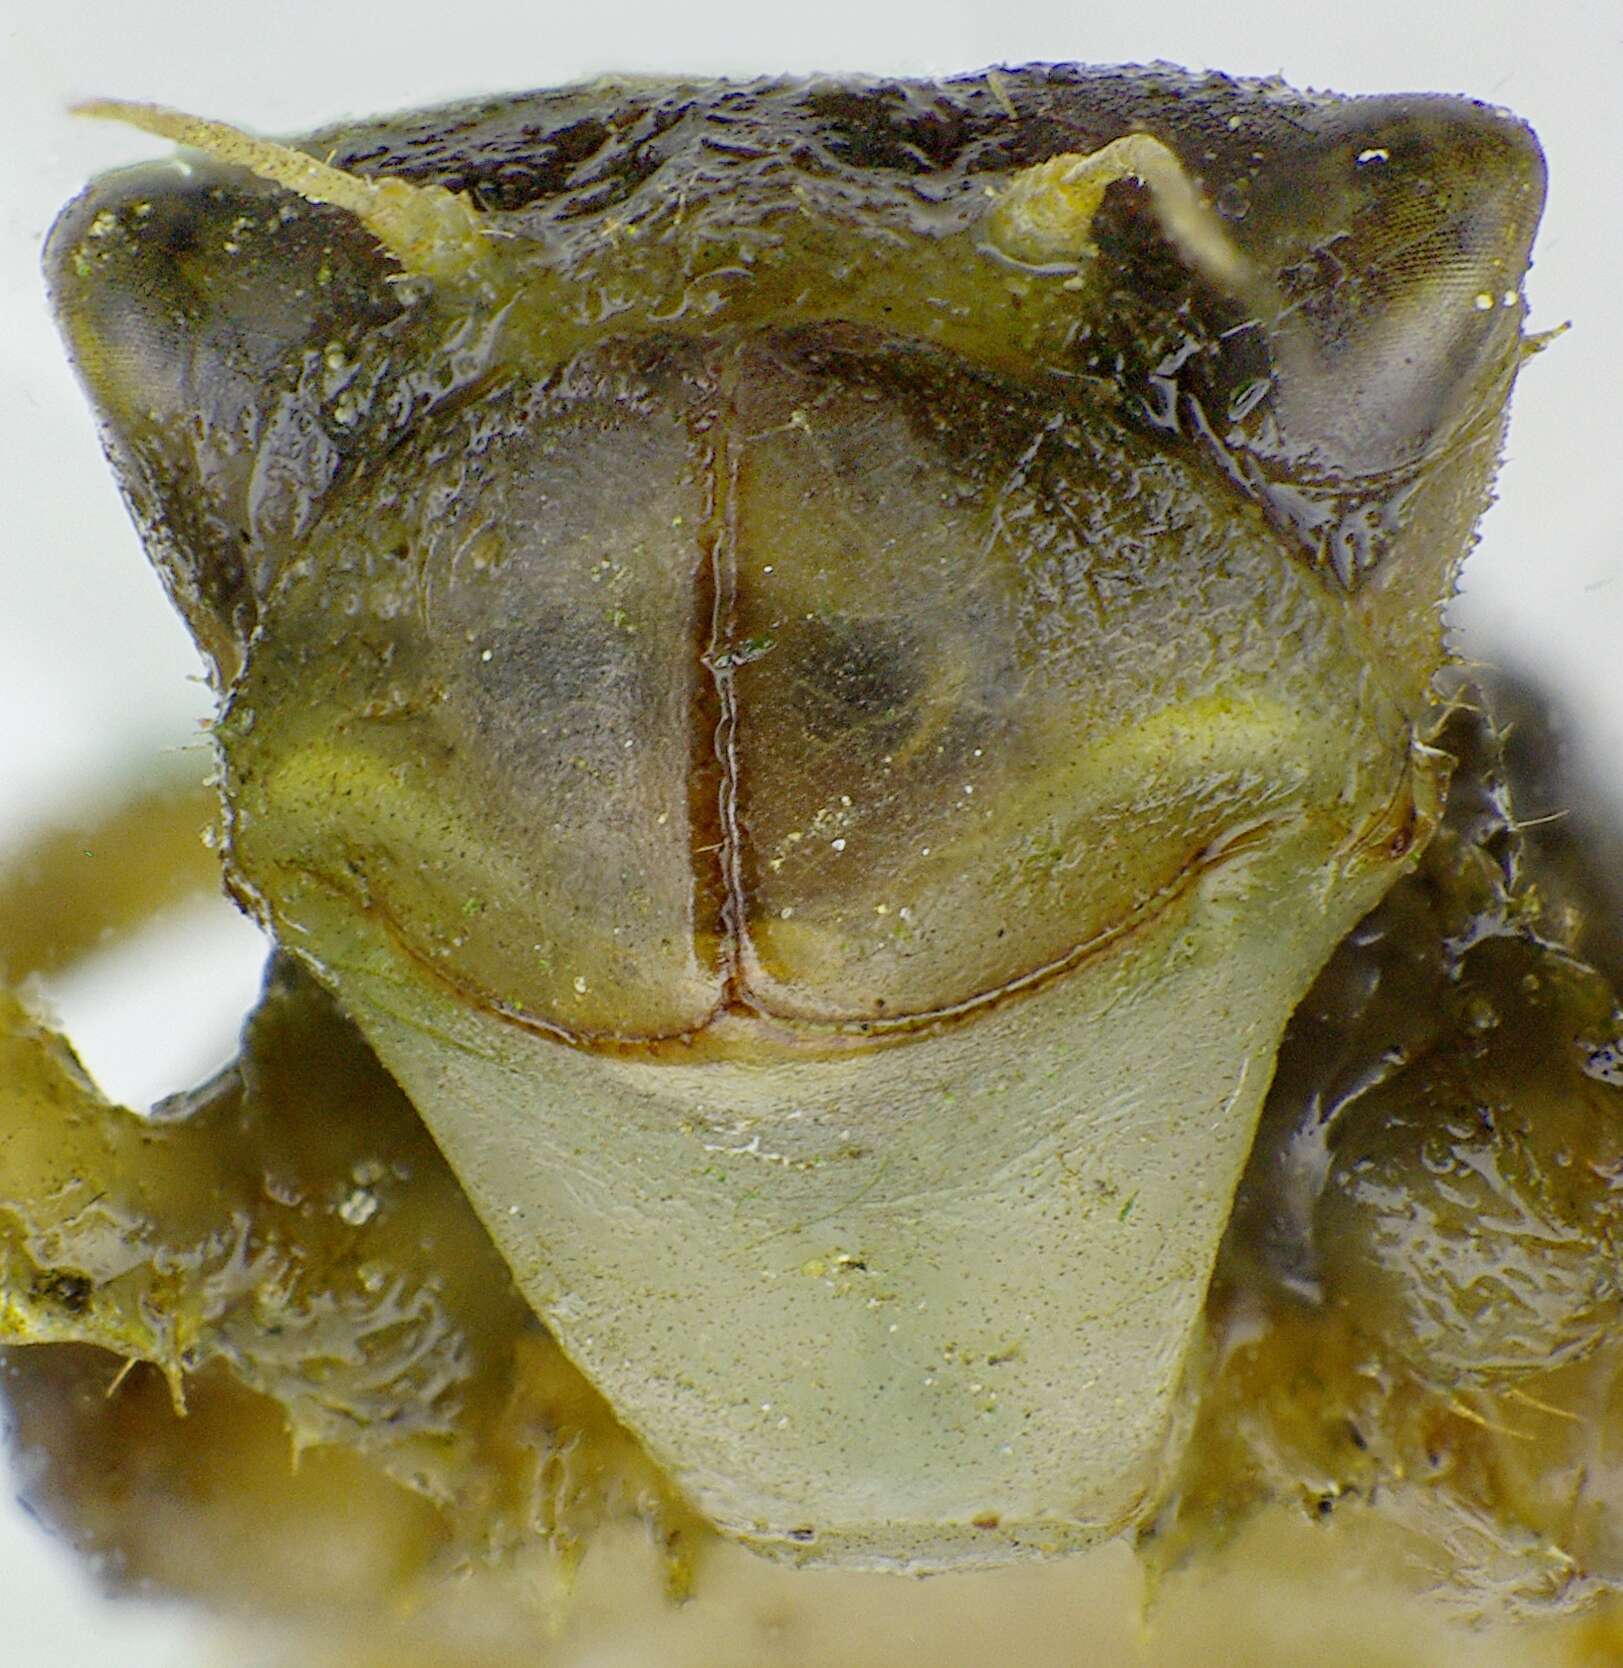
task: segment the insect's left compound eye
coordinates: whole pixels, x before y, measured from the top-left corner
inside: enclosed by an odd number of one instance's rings
[[[1351,103],[1322,136],[1322,148],[1258,187],[1255,213],[1290,232],[1275,247],[1284,312],[1274,333],[1279,444],[1297,466],[1358,476],[1415,463],[1483,405],[1483,382],[1504,377],[1508,350],[1519,338],[1528,247],[1544,201],[1544,164],[1528,130],[1492,111],[1441,99],[1370,100]]]

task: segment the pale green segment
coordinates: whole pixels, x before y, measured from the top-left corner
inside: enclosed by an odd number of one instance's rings
[[[329,979],[434,1130],[539,1315],[700,1507],[726,1531],[781,1554],[844,1565],[938,1569],[1078,1546],[1122,1530],[1155,1496],[1181,1372],[1284,1022],[1330,949],[1392,881],[1392,863],[1350,863],[1340,818],[1306,816],[1258,849],[1214,869],[1155,921],[1041,991],[932,1038],[839,1058],[687,1065],[592,1056],[474,1012],[398,957],[381,931],[312,892],[299,903]]]

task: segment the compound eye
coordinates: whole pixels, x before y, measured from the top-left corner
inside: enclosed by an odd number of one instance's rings
[[[332,421],[348,391],[366,380],[354,357],[370,332],[386,329],[404,316],[401,295],[388,279],[397,270],[362,225],[338,210],[291,202],[278,188],[199,160],[184,173],[167,164],[123,170],[95,183],[60,216],[47,244],[44,266],[61,329],[102,424],[104,438],[140,522],[163,533],[150,547],[196,639],[225,684],[237,675],[268,591],[336,479],[363,445],[364,424]]]
[[[1345,477],[1372,474],[1415,461],[1487,404],[1490,387],[1512,370],[1524,312],[1521,283],[1544,196],[1544,167],[1537,143],[1521,124],[1483,107],[1462,109],[1457,100],[1360,100],[1346,108],[1322,153],[1287,173],[1275,211],[1309,227],[1309,237],[1281,262],[1282,313],[1274,338],[1277,380],[1273,410],[1285,443]]]

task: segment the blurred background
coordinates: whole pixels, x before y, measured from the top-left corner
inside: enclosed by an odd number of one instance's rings
[[[1599,792],[1623,806],[1623,442],[1615,388],[1623,375],[1623,13],[1614,0],[1361,0],[1357,6],[1285,0],[1171,0],[1124,8],[1029,0],[839,0],[781,10],[745,0],[554,7],[543,0],[395,0],[388,8],[330,0],[152,0],[137,9],[109,0],[9,0],[0,11],[0,391],[0,852],[31,826],[115,794],[167,751],[200,747],[199,722],[210,708],[192,649],[140,554],[43,305],[37,251],[54,214],[92,172],[168,150],[129,130],[68,118],[68,104],[97,94],[156,100],[279,135],[337,118],[616,71],[734,74],[821,70],[929,75],[1039,59],[1176,62],[1348,92],[1431,90],[1467,93],[1514,109],[1533,123],[1548,153],[1551,197],[1529,286],[1533,328],[1573,327],[1523,375],[1499,491],[1452,612],[1463,653],[1527,673],[1560,702],[1579,761]],[[181,913],[49,994],[92,1071],[111,1095],[141,1106],[223,1063],[257,982],[262,945],[224,904]],[[10,1503],[16,1487],[0,1481],[0,1656],[22,1668],[74,1667],[115,1654],[122,1668],[185,1668],[203,1662],[202,1633],[183,1615],[98,1601],[85,1572]]]

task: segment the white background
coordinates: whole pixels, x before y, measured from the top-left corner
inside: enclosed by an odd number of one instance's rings
[[[1461,91],[1515,108],[1540,132],[1550,164],[1552,194],[1529,288],[1535,328],[1574,327],[1524,374],[1500,492],[1453,613],[1468,653],[1529,668],[1564,697],[1603,786],[1623,800],[1623,487],[1623,184],[1623,9],[1616,0],[1162,0],[1107,6],[1028,0],[834,0],[780,11],[757,0],[629,0],[595,6],[489,0],[241,3],[237,0],[0,0],[0,552],[0,849],[33,819],[125,778],[158,749],[193,741],[206,703],[188,641],[169,613],[121,510],[42,305],[37,249],[55,211],[93,171],[167,150],[129,131],[67,118],[67,104],[97,94],[160,100],[270,133],[491,90],[553,84],[608,70],[730,73],[825,70],[930,74],[1033,59],[1166,60],[1353,92]],[[109,1090],[138,1102],[215,1064],[253,987],[258,950],[243,931],[190,919],[144,950],[143,967],[165,964],[176,937],[200,940],[209,952],[178,991],[144,976],[135,989],[82,982],[58,999]],[[202,1660],[196,1638],[179,1619],[100,1607],[69,1560],[0,1498],[0,1659],[19,1668],[77,1667],[115,1655],[122,1668],[176,1668]],[[174,1022],[178,1010],[199,1015],[198,1034]]]

